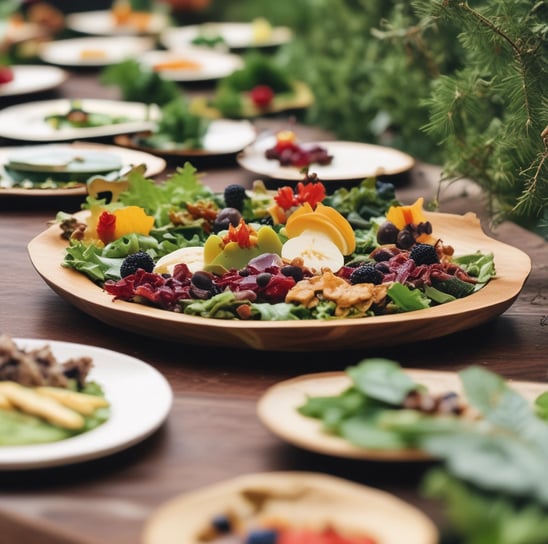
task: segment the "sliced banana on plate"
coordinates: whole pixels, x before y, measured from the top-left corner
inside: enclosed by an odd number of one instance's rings
[[[310,269],[313,273],[321,273],[322,269],[328,268],[334,273],[338,271],[344,264],[344,257],[338,246],[333,242],[329,236],[322,232],[310,231],[306,231],[302,234],[292,238],[285,242],[282,248],[282,257],[284,260],[291,261],[296,258],[301,258],[305,266]]]
[[[176,265],[182,263],[186,264],[192,273],[203,270],[204,266],[204,247],[185,247],[176,250],[160,258],[157,262],[153,272],[160,274],[172,274]]]

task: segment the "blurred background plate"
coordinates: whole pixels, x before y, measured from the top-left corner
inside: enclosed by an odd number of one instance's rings
[[[118,145],[141,150],[167,158],[186,158],[215,157],[223,155],[235,155],[252,142],[255,138],[256,132],[252,123],[246,120],[221,120],[213,120],[209,126],[203,142],[203,148],[197,149],[167,148],[157,148],[147,144],[146,137],[151,133],[140,133],[132,135],[120,135],[115,137],[115,143]]]
[[[99,67],[117,63],[129,58],[139,58],[143,52],[150,50],[154,47],[154,40],[148,37],[126,36],[119,36],[115,37],[87,37],[52,41],[44,43],[40,48],[39,56],[45,62],[62,66]]]
[[[11,69],[13,73],[13,80],[8,83],[0,84],[0,98],[4,97],[29,94],[43,91],[53,89],[61,85],[67,79],[68,75],[63,69],[52,66],[30,65],[12,65]]]
[[[145,523],[142,544],[170,544],[207,542],[200,537],[218,516],[233,514],[243,525],[236,523],[236,527],[245,529],[246,525],[257,526],[258,520],[279,522],[294,528],[311,528],[317,530],[327,527],[332,527],[342,534],[360,535],[355,541],[360,542],[368,536],[377,544],[438,544],[438,533],[432,521],[418,509],[391,494],[334,476],[312,472],[278,472],[247,474],[175,497],[159,506]],[[210,542],[251,542],[251,540],[226,537]],[[302,535],[290,542],[324,542],[321,538],[311,540]],[[271,540],[257,538],[254,542],[271,542]]]
[[[115,123],[108,123],[99,126],[81,127],[66,126],[56,129],[45,118],[51,115],[65,115],[73,107],[74,101],[67,99],[54,99],[50,100],[29,102],[7,107],[0,111],[0,137],[16,140],[50,142],[102,137],[131,132],[154,129],[161,112],[155,105],[148,106],[144,103],[113,100],[91,99],[84,99],[77,101],[84,111],[115,117],[127,117],[126,121]]]
[[[241,57],[237,55],[198,47],[188,47],[167,51],[160,50],[150,51],[140,56],[140,60],[143,65],[157,72],[165,79],[181,82],[203,81],[223,78],[242,68],[244,63]]]
[[[271,432],[287,442],[303,449],[323,454],[352,459],[374,460],[384,462],[405,462],[424,461],[432,457],[419,449],[374,449],[356,446],[344,438],[328,432],[322,420],[302,415],[297,411],[310,397],[336,397],[352,385],[351,379],[346,372],[324,372],[304,375],[280,382],[268,388],[259,400],[257,407],[258,417]],[[454,372],[416,369],[404,369],[405,373],[416,383],[423,385],[434,394],[444,394],[450,392],[462,393],[462,384],[458,374]],[[547,384],[532,382],[513,381],[508,384],[531,402],[547,389]]]
[[[108,10],[99,10],[97,11],[87,11],[68,14],[65,19],[65,23],[67,28],[81,33],[93,35],[112,35],[135,34],[158,34],[169,25],[169,19],[164,13],[156,12],[149,12],[147,20],[139,19],[138,24],[130,21],[126,24],[117,24],[112,11]]]
[[[197,25],[191,25],[180,27],[168,27],[160,35],[160,42],[168,49],[175,49],[193,44],[194,40],[200,37],[210,40],[218,37],[222,39],[222,44],[231,49],[240,49],[260,47],[269,47],[278,46],[290,42],[294,35],[290,28],[282,26],[272,27],[265,30],[259,29],[257,23],[252,23],[210,22]]]
[[[329,154],[334,156],[330,165],[311,164],[309,168],[309,173],[316,173],[320,181],[338,181],[359,180],[371,177],[392,175],[399,174],[411,169],[415,163],[414,158],[404,152],[388,147],[356,142],[332,141],[303,143],[302,145],[318,145],[325,148]],[[281,166],[278,160],[267,159],[265,155],[266,150],[276,145],[276,135],[269,137],[262,138],[244,150],[238,157],[239,164],[245,169],[256,174],[262,175],[274,180],[285,181],[299,181],[304,178],[300,167]]]
[[[36,151],[37,154],[50,149],[53,155],[56,151],[66,152],[83,151],[88,151],[96,153],[106,153],[118,157],[122,164],[121,171],[125,172],[135,165],[144,164],[146,168],[145,174],[147,177],[156,175],[162,172],[166,166],[165,160],[160,157],[141,151],[129,149],[122,147],[96,143],[80,142],[75,142],[71,144],[52,144],[25,146],[4,147],[0,148],[0,198],[4,196],[43,197],[54,197],[84,195],[88,192],[84,183],[69,187],[48,188],[11,186],[10,176],[4,170],[3,165],[13,156],[19,153],[24,153]]]

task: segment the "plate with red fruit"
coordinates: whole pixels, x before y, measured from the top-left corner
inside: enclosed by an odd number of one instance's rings
[[[59,68],[51,66],[27,65],[12,65],[10,66],[0,66],[0,98],[4,97],[29,94],[54,89],[63,83],[67,78],[68,74],[63,70]]]
[[[319,179],[326,182],[360,180],[371,177],[390,176],[403,173],[411,169],[415,163],[414,157],[394,148],[358,142],[340,141],[301,142],[296,133],[291,130],[285,130],[257,140],[238,155],[238,162],[245,170],[282,182],[302,180],[302,170],[307,169],[309,174],[316,174]]]
[[[437,529],[431,520],[418,509],[391,494],[334,476],[311,472],[288,471],[249,474],[174,497],[158,507],[146,522],[143,533],[143,544],[247,542],[257,542],[349,544],[437,544],[439,538]]]

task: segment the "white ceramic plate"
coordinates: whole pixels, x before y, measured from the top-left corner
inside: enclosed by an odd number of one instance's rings
[[[65,71],[57,67],[52,66],[30,65],[13,65],[11,67],[14,76],[11,82],[0,85],[0,99],[3,97],[29,94],[53,89],[61,85],[67,79],[68,75]]]
[[[23,349],[39,348],[46,344],[50,346],[55,357],[61,362],[81,356],[91,356],[94,364],[88,379],[96,381],[103,387],[105,395],[111,406],[111,416],[104,424],[86,433],[53,443],[19,446],[0,446],[0,470],[42,468],[80,462],[112,454],[142,441],[160,427],[170,412],[173,394],[168,382],[157,370],[142,361],[124,354],[93,346],[49,340],[29,339],[15,339],[18,346]]]
[[[55,99],[51,100],[30,102],[8,107],[0,111],[0,137],[18,140],[48,142],[72,140],[108,136],[124,133],[155,129],[155,121],[160,118],[160,109],[153,104],[150,109],[152,120],[146,120],[147,105],[143,103],[112,100],[81,99],[81,107],[88,112],[102,113],[114,116],[126,116],[130,121],[93,127],[64,127],[56,129],[44,119],[49,115],[65,114],[70,110],[71,101],[67,99]]]
[[[191,25],[180,27],[170,27],[165,29],[160,36],[160,40],[165,47],[169,49],[177,49],[192,44],[193,40],[202,35],[209,37],[222,37],[226,46],[231,49],[241,49],[253,47],[269,47],[281,45],[290,41],[293,36],[291,29],[283,26],[273,27],[269,35],[265,39],[258,41],[254,39],[253,23],[233,23],[229,22],[223,23],[210,22],[197,25]]]
[[[252,123],[246,120],[227,120],[222,119],[212,121],[204,138],[202,149],[158,149],[142,145],[136,138],[129,135],[120,135],[115,138],[115,142],[119,145],[141,150],[156,154],[160,156],[168,158],[201,157],[213,157],[223,155],[236,154],[249,144],[255,139],[256,133],[255,129]]]
[[[3,195],[32,196],[63,196],[84,195],[88,192],[84,184],[69,188],[54,188],[48,189],[15,187],[11,187],[7,184],[3,186],[3,178],[8,175],[4,170],[2,165],[6,163],[14,153],[36,150],[41,151],[48,148],[63,150],[76,151],[80,150],[99,151],[119,156],[122,163],[122,171],[125,171],[136,165],[145,164],[146,168],[145,175],[150,177],[160,173],[166,168],[166,162],[162,158],[142,151],[129,149],[123,147],[92,143],[80,142],[75,142],[70,144],[49,144],[26,146],[0,147],[0,199]]]
[[[150,18],[143,31],[134,24],[129,23],[123,25],[117,24],[110,10],[99,10],[72,13],[66,16],[65,21],[66,27],[72,30],[86,34],[95,35],[149,34],[157,34],[163,30],[169,23],[168,17],[164,14],[159,12],[151,13]]]
[[[29,40],[44,38],[47,34],[47,32],[40,24],[20,21],[11,18],[5,26],[5,31],[3,34],[3,25],[4,23],[0,22],[0,45],[2,45],[2,38],[9,44],[17,44]]]
[[[196,47],[188,47],[173,51],[164,51],[160,50],[150,51],[140,57],[141,62],[147,67],[158,71],[164,79],[181,82],[202,81],[223,78],[242,68],[244,64],[243,59],[237,55]],[[196,64],[194,66],[174,67],[160,66],[169,63],[180,62]]]
[[[312,164],[309,169],[309,173],[316,173],[319,179],[324,182],[335,181],[359,180],[374,176],[399,174],[412,168],[415,162],[413,158],[407,154],[392,148],[370,144],[356,142],[336,141],[327,141],[323,142],[302,142],[302,145],[316,144],[326,148],[329,154],[333,155],[333,159],[330,165],[322,165]],[[248,171],[280,181],[299,181],[304,179],[299,167],[281,166],[277,160],[270,160],[265,157],[265,151],[276,144],[276,135],[269,137],[261,138],[255,143],[244,150],[238,157],[239,164]]]
[[[43,61],[53,64],[63,66],[100,67],[120,62],[129,58],[138,58],[146,51],[153,49],[154,41],[149,37],[126,36],[119,36],[115,37],[86,37],[53,41],[44,43],[40,49],[40,57]]]
[[[175,497],[159,507],[148,520],[143,531],[143,544],[196,544],[207,541],[199,536],[209,526],[214,516],[232,513],[251,524],[259,518],[284,521],[295,528],[306,527],[320,530],[329,524],[341,532],[371,537],[378,544],[438,544],[438,532],[431,520],[417,508],[388,493],[333,476],[319,473],[290,471],[248,474]]]
[[[257,411],[259,418],[268,429],[287,442],[304,449],[324,454],[347,458],[402,462],[407,461],[423,461],[430,457],[422,451],[409,449],[391,450],[381,450],[355,446],[341,437],[325,432],[319,419],[311,418],[301,415],[297,410],[309,397],[338,395],[351,385],[351,380],[345,372],[326,372],[306,375],[283,381],[267,389],[258,402]],[[441,394],[452,391],[461,393],[462,387],[458,376],[455,372],[412,369],[404,370],[416,382],[425,385],[430,391]],[[509,385],[515,389],[532,403],[536,397],[548,389],[548,384],[519,381],[508,381]]]

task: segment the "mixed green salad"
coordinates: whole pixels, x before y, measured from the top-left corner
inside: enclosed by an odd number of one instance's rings
[[[320,180],[306,174],[296,187],[285,186],[270,192],[258,181],[251,191],[237,185],[228,186],[223,194],[215,193],[202,184],[195,168],[187,163],[162,184],[157,184],[144,176],[142,167],[135,168],[123,179],[114,182],[95,177],[88,185],[89,195],[84,206],[89,212],[84,220],[60,211],[56,217],[69,244],[62,264],[83,274],[116,298],[187,314],[220,319],[276,320],[362,318],[424,309],[470,295],[483,287],[495,274],[493,255],[478,253],[457,256],[458,249],[445,245],[436,235],[423,213],[421,199],[412,205],[402,205],[398,202],[392,185],[368,179],[349,189],[342,187],[329,196]],[[114,195],[110,202],[98,196],[108,191]]]
[[[64,127],[78,128],[101,127],[99,126],[124,123],[132,120],[126,116],[113,115],[102,112],[94,112],[88,111],[82,107],[81,101],[77,100],[72,100],[69,109],[64,113],[54,114],[50,114],[45,117],[45,121],[55,129],[60,129]]]

